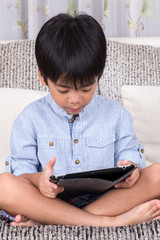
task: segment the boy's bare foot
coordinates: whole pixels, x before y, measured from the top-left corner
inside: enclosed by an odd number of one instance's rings
[[[23,227],[36,226],[41,225],[40,223],[33,221],[24,216],[20,215],[16,215],[15,218],[15,222],[11,222],[10,225],[12,226],[19,227]]]
[[[114,221],[115,219],[114,226],[116,226],[133,225],[154,220],[160,219],[160,200],[155,199],[139,205],[125,213],[114,218],[113,216]]]

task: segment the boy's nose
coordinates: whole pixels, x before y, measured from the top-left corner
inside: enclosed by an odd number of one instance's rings
[[[80,102],[80,97],[77,91],[75,93],[71,94],[70,99],[69,97],[69,102],[72,104],[79,104]]]

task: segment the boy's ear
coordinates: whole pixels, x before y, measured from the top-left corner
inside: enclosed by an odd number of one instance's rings
[[[46,82],[45,82],[43,77],[38,67],[38,75],[42,85],[46,85]]]

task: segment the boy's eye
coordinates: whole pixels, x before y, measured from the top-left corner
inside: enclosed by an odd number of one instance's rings
[[[62,90],[58,89],[57,88],[58,92],[65,94],[63,93],[68,93],[69,90]],[[86,89],[81,88],[81,91],[84,92],[88,92],[92,90],[92,88]]]
[[[92,90],[92,88],[88,89],[82,89],[83,92],[88,92]]]
[[[57,90],[61,93],[67,93],[69,91],[65,90],[66,91]]]

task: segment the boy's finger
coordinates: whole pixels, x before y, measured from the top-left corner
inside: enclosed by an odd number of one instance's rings
[[[54,168],[53,167],[56,161],[56,158],[54,157],[52,157],[48,163],[48,167],[50,168]]]
[[[64,191],[64,187],[58,187],[56,184],[52,183],[51,182],[52,185],[48,188],[50,192],[55,192],[59,193]]]
[[[57,189],[53,191],[53,189],[50,190],[52,191],[50,191],[46,194],[44,195],[47,197],[52,198],[56,198],[56,197],[58,194],[63,192],[64,190],[64,188],[62,187],[58,187]]]
[[[52,182],[48,181],[47,184],[47,186],[51,189],[57,189],[58,188],[57,184],[56,184]]]
[[[128,188],[128,183],[127,183],[124,181],[123,181],[119,183],[114,186],[116,188]]]
[[[54,157],[52,157],[48,163],[47,163],[45,168],[50,169],[54,170],[53,169],[53,167],[56,161],[56,158]]]
[[[134,181],[134,180],[136,177],[137,173],[135,172],[134,172],[124,180],[126,181],[124,182],[129,182]]]
[[[130,179],[127,181],[134,181],[134,179],[138,179],[139,177],[139,170],[137,168],[128,178]]]
[[[117,166],[124,166],[129,164],[131,163],[127,160],[119,160],[117,164]]]
[[[57,191],[59,192],[57,193],[60,193],[64,191],[64,187],[58,187]]]
[[[130,176],[124,180],[126,181],[124,182],[128,183],[132,181],[134,179]]]

